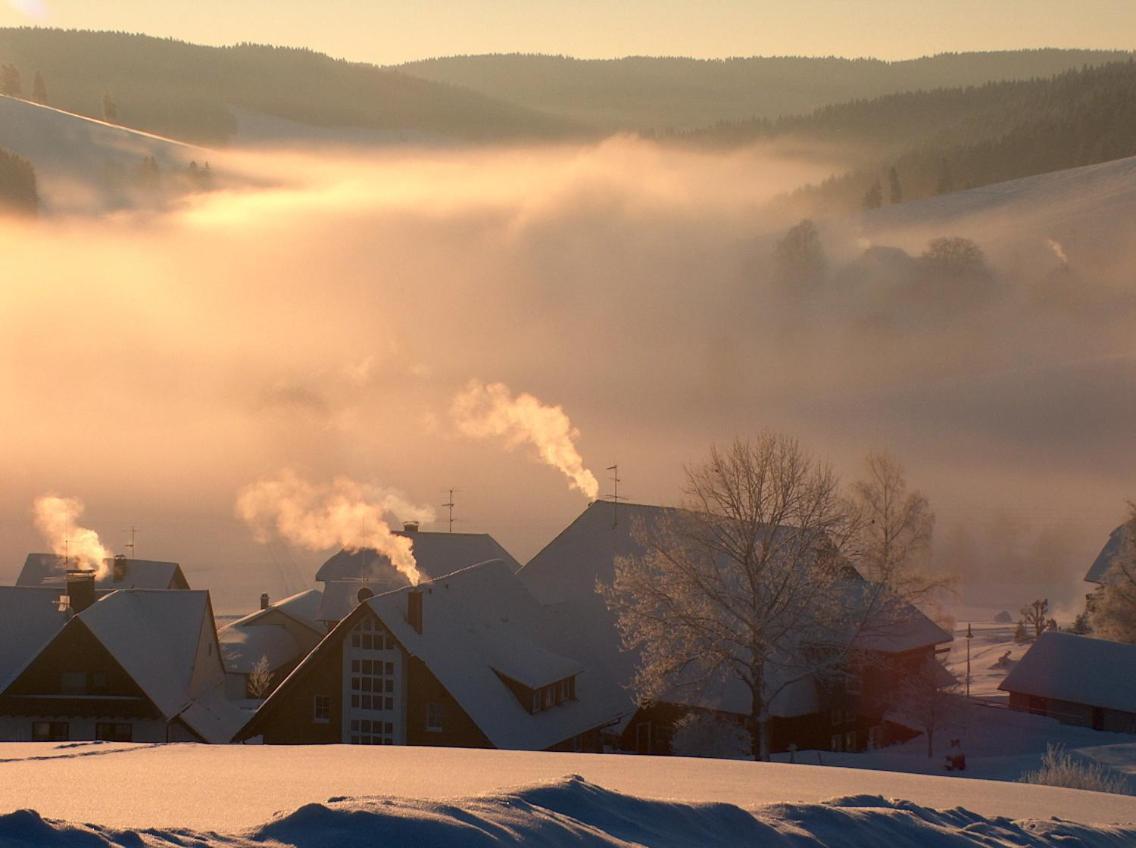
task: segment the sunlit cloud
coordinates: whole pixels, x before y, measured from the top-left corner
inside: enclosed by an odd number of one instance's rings
[[[7,0],[9,7],[15,11],[31,19],[39,21],[46,20],[49,16],[49,11],[47,3],[43,0]]]

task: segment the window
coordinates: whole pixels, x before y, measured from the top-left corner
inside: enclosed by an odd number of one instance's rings
[[[69,726],[67,722],[45,721],[37,721],[32,723],[32,741],[67,741],[69,738]]]
[[[444,723],[445,709],[444,704],[437,702],[431,702],[427,704],[426,730],[432,732],[442,732],[444,729]]]
[[[852,752],[858,750],[858,744],[857,733],[854,731],[850,731],[845,734],[844,749],[846,751]]]
[[[331,719],[331,697],[326,695],[315,695],[313,705],[313,721],[317,723],[329,723]]]
[[[61,673],[60,686],[61,692],[65,694],[84,694],[87,690],[87,673],[80,671],[67,671]]]
[[[396,644],[393,638],[380,623],[370,618],[365,618],[352,630],[351,641],[351,646],[358,649],[379,651],[396,649]]]
[[[97,722],[95,732],[95,739],[101,741],[124,742],[132,742],[132,725],[127,723]]]
[[[108,678],[106,672],[102,671],[94,671],[91,676],[91,690],[97,692],[105,691],[108,687]]]
[[[389,745],[394,744],[393,733],[393,722],[363,719],[351,720],[351,743],[366,745]]]
[[[351,659],[351,709],[386,711],[394,710],[395,672],[394,663],[381,660],[359,659]]]

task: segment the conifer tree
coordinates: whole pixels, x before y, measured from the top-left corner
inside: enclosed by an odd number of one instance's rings
[[[895,166],[891,166],[888,174],[889,186],[889,202],[894,205],[903,201],[903,192],[898,172]]]
[[[36,103],[45,104],[48,102],[48,94],[45,81],[41,73],[38,70],[34,75],[32,98]]]

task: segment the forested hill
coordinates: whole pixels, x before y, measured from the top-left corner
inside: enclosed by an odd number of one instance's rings
[[[251,45],[209,47],[133,34],[28,28],[0,29],[0,63],[16,70],[5,74],[5,92],[40,100],[63,110],[194,143],[215,145],[229,142],[238,127],[233,107],[309,125],[413,132],[426,136],[467,140],[487,140],[559,136],[574,131],[566,122],[523,107],[496,101],[482,94],[369,65],[345,62],[308,50]]]
[[[1045,79],[903,94],[826,108],[807,116],[716,129],[685,137],[699,143],[738,144],[770,139],[829,143],[830,148],[854,151],[858,163],[850,171],[803,193],[823,204],[843,209],[887,204],[894,195],[907,200],[1136,155],[1136,60],[1068,72]]]
[[[461,85],[499,99],[548,112],[607,131],[620,129],[668,131],[708,126],[715,123],[805,113],[829,104],[911,90],[978,85],[986,82],[1051,76],[1066,70],[1130,58],[1134,54],[1118,51],[1061,50],[1050,49],[940,55],[895,63],[872,59],[763,57],[704,60],[676,57],[632,57],[608,60],[582,60],[559,56],[511,54],[449,57],[406,63],[396,69],[432,81]]]
[[[38,197],[36,177],[33,167],[29,162],[14,154],[0,148],[0,215],[7,213],[34,214],[38,207]]]

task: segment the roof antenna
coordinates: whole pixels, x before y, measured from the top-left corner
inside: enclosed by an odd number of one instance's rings
[[[619,476],[619,468],[618,464],[613,464],[613,466],[609,466],[606,470],[613,472],[611,478],[613,485],[613,492],[608,497],[613,501],[613,519],[612,528],[618,527],[618,505],[621,498],[619,494],[619,484],[622,480]]]
[[[454,497],[455,489],[451,488],[448,490],[449,494],[448,502],[441,504],[441,506],[448,509],[448,523],[449,533],[452,534],[453,530],[454,517],[453,512],[455,506]]]
[[[136,559],[135,552],[136,547],[135,540],[136,529],[133,525],[130,529],[130,542],[124,546],[130,551],[129,559]]]

